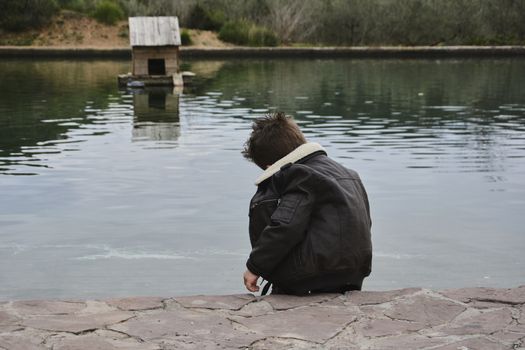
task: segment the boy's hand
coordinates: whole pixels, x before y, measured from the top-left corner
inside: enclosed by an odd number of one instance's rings
[[[251,292],[255,292],[259,291],[259,286],[257,286],[257,281],[259,277],[248,270],[246,270],[244,274],[244,283],[247,289]]]

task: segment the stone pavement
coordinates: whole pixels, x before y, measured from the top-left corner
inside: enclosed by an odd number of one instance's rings
[[[78,349],[101,350],[127,349],[134,350],[201,349],[449,349],[525,349],[525,285],[517,288],[507,289],[472,288],[437,291],[414,288],[380,292],[350,292],[345,295],[328,294],[299,297],[276,295],[257,297],[251,295],[193,296],[168,298],[140,297],[87,301],[65,300],[0,302],[0,349],[19,350],[51,349],[56,350],[74,350]]]

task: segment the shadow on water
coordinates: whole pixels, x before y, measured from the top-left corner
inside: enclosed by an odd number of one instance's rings
[[[148,88],[130,91],[133,96],[133,104],[134,116],[132,137],[134,141],[175,141],[179,138],[180,134],[179,99],[181,91],[173,88],[165,87],[148,87]]]
[[[111,133],[112,125],[133,123],[132,140],[137,141],[174,141],[180,136],[179,113],[179,92],[172,89],[153,88],[140,91],[120,91],[116,89],[115,76],[126,67],[123,62],[115,61],[8,61],[0,61],[1,80],[3,88],[0,94],[0,175],[35,175],[39,174],[38,168],[48,168],[47,159],[50,155],[79,150],[82,143],[93,137],[101,136]]]

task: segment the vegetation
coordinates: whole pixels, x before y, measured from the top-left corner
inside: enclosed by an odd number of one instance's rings
[[[97,4],[93,13],[93,17],[98,21],[109,25],[113,25],[119,20],[125,18],[123,10],[120,8],[119,4],[112,1],[107,0],[103,0]]]
[[[0,28],[1,28],[11,31],[21,31],[27,29],[40,27],[48,24],[52,17],[58,11],[58,6],[55,0],[2,0],[0,3]]]
[[[185,46],[191,45],[192,44],[192,40],[189,32],[188,31],[183,29],[180,34],[181,40],[181,44]]]
[[[224,24],[219,33],[219,38],[221,40],[239,45],[252,46],[274,46],[278,45],[278,40],[276,35],[271,31],[263,27],[254,24],[245,20],[239,21],[231,21]]]
[[[212,30],[222,33],[221,37],[230,37],[236,42],[242,42],[248,45],[270,45],[274,43],[273,37],[285,44],[304,43],[308,45],[390,45],[525,44],[525,0],[1,0],[0,5],[0,27],[7,30],[19,30],[45,25],[58,9],[67,9],[95,16],[106,23],[112,23],[117,18],[139,15],[177,15],[182,27]],[[241,33],[241,29],[249,28],[248,33]]]
[[[225,22],[225,16],[223,12],[217,10],[213,11],[207,10],[198,3],[192,8],[190,13],[186,22],[187,27],[195,29],[219,31],[222,27]]]

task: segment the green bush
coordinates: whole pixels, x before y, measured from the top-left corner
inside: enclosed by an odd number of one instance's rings
[[[274,32],[266,28],[257,26],[253,26],[250,31],[249,38],[249,46],[276,46],[279,44],[279,40]]]
[[[225,16],[223,12],[219,11],[209,11],[197,3],[191,10],[188,18],[187,25],[189,28],[196,29],[216,31],[219,31],[223,25],[225,21]]]
[[[192,40],[190,35],[188,31],[186,30],[182,30],[180,35],[181,39],[181,44],[185,46],[191,45],[192,44]]]
[[[91,3],[90,1],[89,3],[84,0],[58,0],[58,4],[60,5],[60,8],[69,10],[77,12],[83,13],[87,12],[90,7]]]
[[[250,25],[245,21],[230,21],[225,23],[221,29],[218,36],[220,40],[231,43],[239,45],[247,45],[249,41],[249,35]]]
[[[93,13],[92,16],[98,21],[105,24],[111,25],[115,24],[118,20],[124,19],[124,13],[121,7],[116,3],[112,1],[108,0],[103,0],[97,4]]]
[[[32,28],[39,28],[49,23],[58,10],[58,6],[55,0],[30,0],[26,1],[16,0],[0,0],[0,28],[1,28],[11,31],[20,31]]]
[[[245,20],[243,21],[231,21],[224,24],[219,33],[219,39],[223,40],[223,41],[239,45],[256,46],[276,46],[279,44],[278,39],[274,32],[264,27],[258,26]]]

